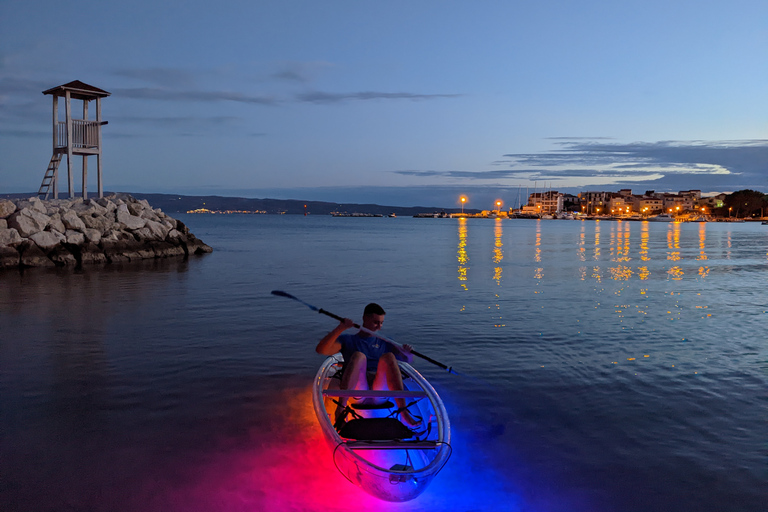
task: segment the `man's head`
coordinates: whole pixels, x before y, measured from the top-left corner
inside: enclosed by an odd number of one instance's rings
[[[370,303],[365,307],[363,317],[363,327],[371,331],[378,331],[383,326],[384,317],[386,313],[382,307],[375,303]]]

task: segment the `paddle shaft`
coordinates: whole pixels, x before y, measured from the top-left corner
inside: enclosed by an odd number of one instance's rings
[[[320,308],[318,308],[286,292],[279,290],[273,290],[271,294],[288,298],[299,302],[313,310],[342,322],[344,318]],[[462,375],[454,370],[450,367],[414,350],[411,350],[411,354],[415,355],[447,371],[456,375]],[[404,349],[401,345],[382,335],[361,326],[353,322],[354,327],[379,338],[401,349]]]
[[[353,322],[353,326],[367,333],[377,337],[403,350],[403,348],[400,344],[384,336],[359,325]],[[454,373],[450,367],[414,350],[410,350],[412,354],[421,358],[451,373]],[[320,308],[318,312],[342,322],[344,318]]]

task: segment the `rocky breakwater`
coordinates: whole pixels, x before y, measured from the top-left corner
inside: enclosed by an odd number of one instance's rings
[[[99,199],[41,200],[36,197],[16,200],[0,199],[0,268],[19,267],[71,266],[76,267],[89,264],[104,264],[199,254],[212,252],[211,248],[193,235],[183,223],[150,206],[146,200],[138,200],[127,194],[118,194]]]

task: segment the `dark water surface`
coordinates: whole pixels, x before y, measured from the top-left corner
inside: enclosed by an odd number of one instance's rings
[[[768,511],[768,227],[757,224],[607,222],[178,215],[215,252],[205,257],[72,271],[37,271],[0,273],[0,511],[122,511],[410,510],[615,511]],[[330,311],[358,319],[366,302],[378,301],[388,312],[384,333],[472,377],[454,377],[419,359],[415,364],[442,394],[452,420],[454,456],[424,495],[406,504],[383,503],[358,491],[336,471],[311,410],[309,386],[322,358],[314,353],[315,342],[336,323],[297,303],[269,295],[279,288]]]

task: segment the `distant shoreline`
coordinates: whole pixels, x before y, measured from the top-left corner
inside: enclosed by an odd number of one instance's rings
[[[328,215],[335,213],[360,214],[410,216],[427,212],[435,212],[458,213],[462,211],[460,207],[448,208],[433,206],[419,206],[407,207],[371,204],[343,203],[286,199],[253,198],[214,196],[189,196],[177,194],[162,194],[125,192],[125,194],[141,200],[146,198],[154,207],[161,208],[164,212],[184,213],[203,209],[220,212],[268,214],[297,214]],[[19,194],[0,194],[0,198],[19,199],[38,195],[35,193]],[[463,212],[479,214],[479,210],[465,208]],[[104,192],[105,197],[116,192]],[[59,196],[64,198],[66,193]],[[91,194],[90,198],[96,198]]]

